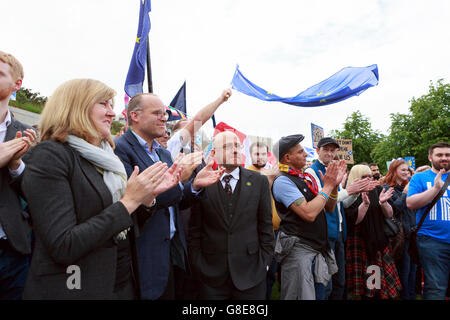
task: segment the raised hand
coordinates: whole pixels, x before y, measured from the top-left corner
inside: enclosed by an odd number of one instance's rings
[[[194,190],[198,191],[202,188],[209,186],[217,182],[223,174],[225,170],[225,168],[221,168],[217,170],[213,170],[212,168],[213,164],[213,161],[209,161],[208,165],[201,170],[197,175],[193,182],[193,186]]]
[[[9,168],[13,170],[18,168],[20,165],[22,156],[30,149],[30,147],[35,145],[36,144],[37,136],[36,132],[32,129],[28,129],[24,131],[25,136],[24,137],[21,131],[16,132],[16,135],[15,139],[21,139],[26,142],[26,143],[23,148],[16,152],[13,156],[8,164]]]
[[[368,179],[369,183],[366,187],[366,188],[363,189],[364,192],[367,192],[372,190],[378,186],[379,185],[380,185],[379,181],[375,180],[370,180],[370,178],[365,178]]]
[[[368,207],[370,204],[370,200],[367,192],[362,192],[362,196],[363,204],[367,205]]]
[[[203,152],[194,152],[183,156],[178,159],[178,155],[177,157],[179,165],[183,167],[183,169],[181,175],[181,181],[184,182],[188,180],[191,176],[193,171],[202,163],[203,156]]]
[[[180,182],[181,173],[183,169],[183,167],[177,163],[175,162],[165,173],[163,176],[163,180],[162,181],[155,189],[153,194],[155,195],[155,196],[164,192],[172,188]]]
[[[24,148],[26,147],[27,143],[24,139],[20,138],[16,139],[15,139],[2,143],[0,143],[0,168],[4,167],[6,165],[10,162],[14,155]]]
[[[229,88],[225,90],[221,93],[220,99],[222,102],[226,102],[232,94],[232,90]]]
[[[368,192],[374,189],[378,184],[378,183],[379,182],[370,180],[370,178],[367,178],[363,179],[356,179],[349,185],[348,185],[346,189],[349,195],[355,194],[363,192]]]
[[[386,190],[384,188],[381,192],[379,196],[379,200],[381,204],[387,201],[392,197],[394,190],[394,188],[390,187],[390,188]]]
[[[338,163],[338,168],[337,185],[341,184],[344,179],[347,175],[347,164],[345,160],[340,160]]]
[[[332,161],[328,166],[326,169],[326,172],[324,176],[321,172],[319,173],[324,184],[324,189],[326,185],[331,187],[333,188],[340,184],[346,172],[346,164],[345,160],[341,160],[339,161]]]
[[[434,182],[434,188],[439,190],[443,187],[444,183],[443,178],[442,180],[442,175],[445,174],[446,170],[445,169],[441,169],[436,176]]]
[[[130,214],[141,204],[148,205],[151,203],[157,194],[155,190],[163,181],[165,173],[168,172],[167,163],[157,162],[139,174],[139,169],[136,165],[133,172],[128,180],[125,194],[122,198],[121,201],[125,206]]]

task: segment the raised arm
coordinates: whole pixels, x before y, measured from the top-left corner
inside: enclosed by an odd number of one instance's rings
[[[231,89],[225,89],[222,93],[218,98],[204,107],[199,111],[197,113],[194,117],[188,121],[187,125],[183,128],[181,137],[183,142],[190,141],[190,139],[194,134],[194,133],[200,129],[203,124],[207,122],[222,103],[226,102],[232,93]]]

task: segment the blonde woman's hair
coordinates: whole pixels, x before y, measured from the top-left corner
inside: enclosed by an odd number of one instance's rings
[[[361,179],[362,176],[367,175],[372,175],[372,172],[369,166],[365,165],[358,164],[358,165],[353,166],[349,173],[346,185],[346,187],[352,183],[355,179]]]
[[[24,79],[24,73],[22,64],[12,55],[11,54],[0,51],[0,61],[9,65],[10,65],[11,69],[11,75],[14,81],[15,82],[20,79]]]
[[[68,135],[74,135],[85,140],[90,143],[93,143],[101,137],[90,117],[89,113],[94,104],[103,101],[111,99],[116,95],[115,91],[103,83],[99,81],[91,79],[74,79],[61,84],[54,92],[48,100],[41,115],[39,127],[40,131],[41,141],[52,139],[62,142],[65,142]],[[107,140],[113,148],[114,146],[113,139],[109,136]]]

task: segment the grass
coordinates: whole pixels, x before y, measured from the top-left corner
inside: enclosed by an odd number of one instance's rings
[[[44,106],[42,105],[38,105],[27,102],[25,103],[20,103],[16,101],[12,100],[8,102],[11,106],[35,113],[40,114],[42,111]]]
[[[278,281],[279,280],[276,280],[273,285],[271,295],[271,300],[280,300],[280,285]]]

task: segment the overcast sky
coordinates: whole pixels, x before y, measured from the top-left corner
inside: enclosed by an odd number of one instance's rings
[[[450,0],[415,1],[389,0],[308,1],[304,0],[152,0],[150,37],[152,72],[154,91],[165,103],[169,103],[183,82],[187,80],[187,111],[191,116],[202,107],[219,96],[223,89],[229,87],[237,63],[248,79],[265,89],[281,96],[293,96],[348,66],[359,67],[378,64],[380,83],[356,97],[324,107],[302,108],[276,102],[264,102],[235,91],[229,101],[216,112],[216,118],[248,134],[277,138],[283,135],[301,133],[306,136],[305,144],[311,146],[311,122],[323,127],[327,136],[332,129],[341,129],[344,121],[353,111],[359,110],[371,120],[373,128],[386,134],[390,124],[390,113],[408,113],[410,99],[426,93],[431,79],[434,83],[442,77],[448,83],[450,78]],[[0,50],[12,53],[23,63],[25,71],[24,86],[48,96],[64,81],[75,78],[93,78],[104,82],[116,90],[116,113],[123,110],[123,88],[136,36],[140,0],[23,0],[3,2],[0,23]],[[205,128],[211,131],[212,123],[206,123]]]

